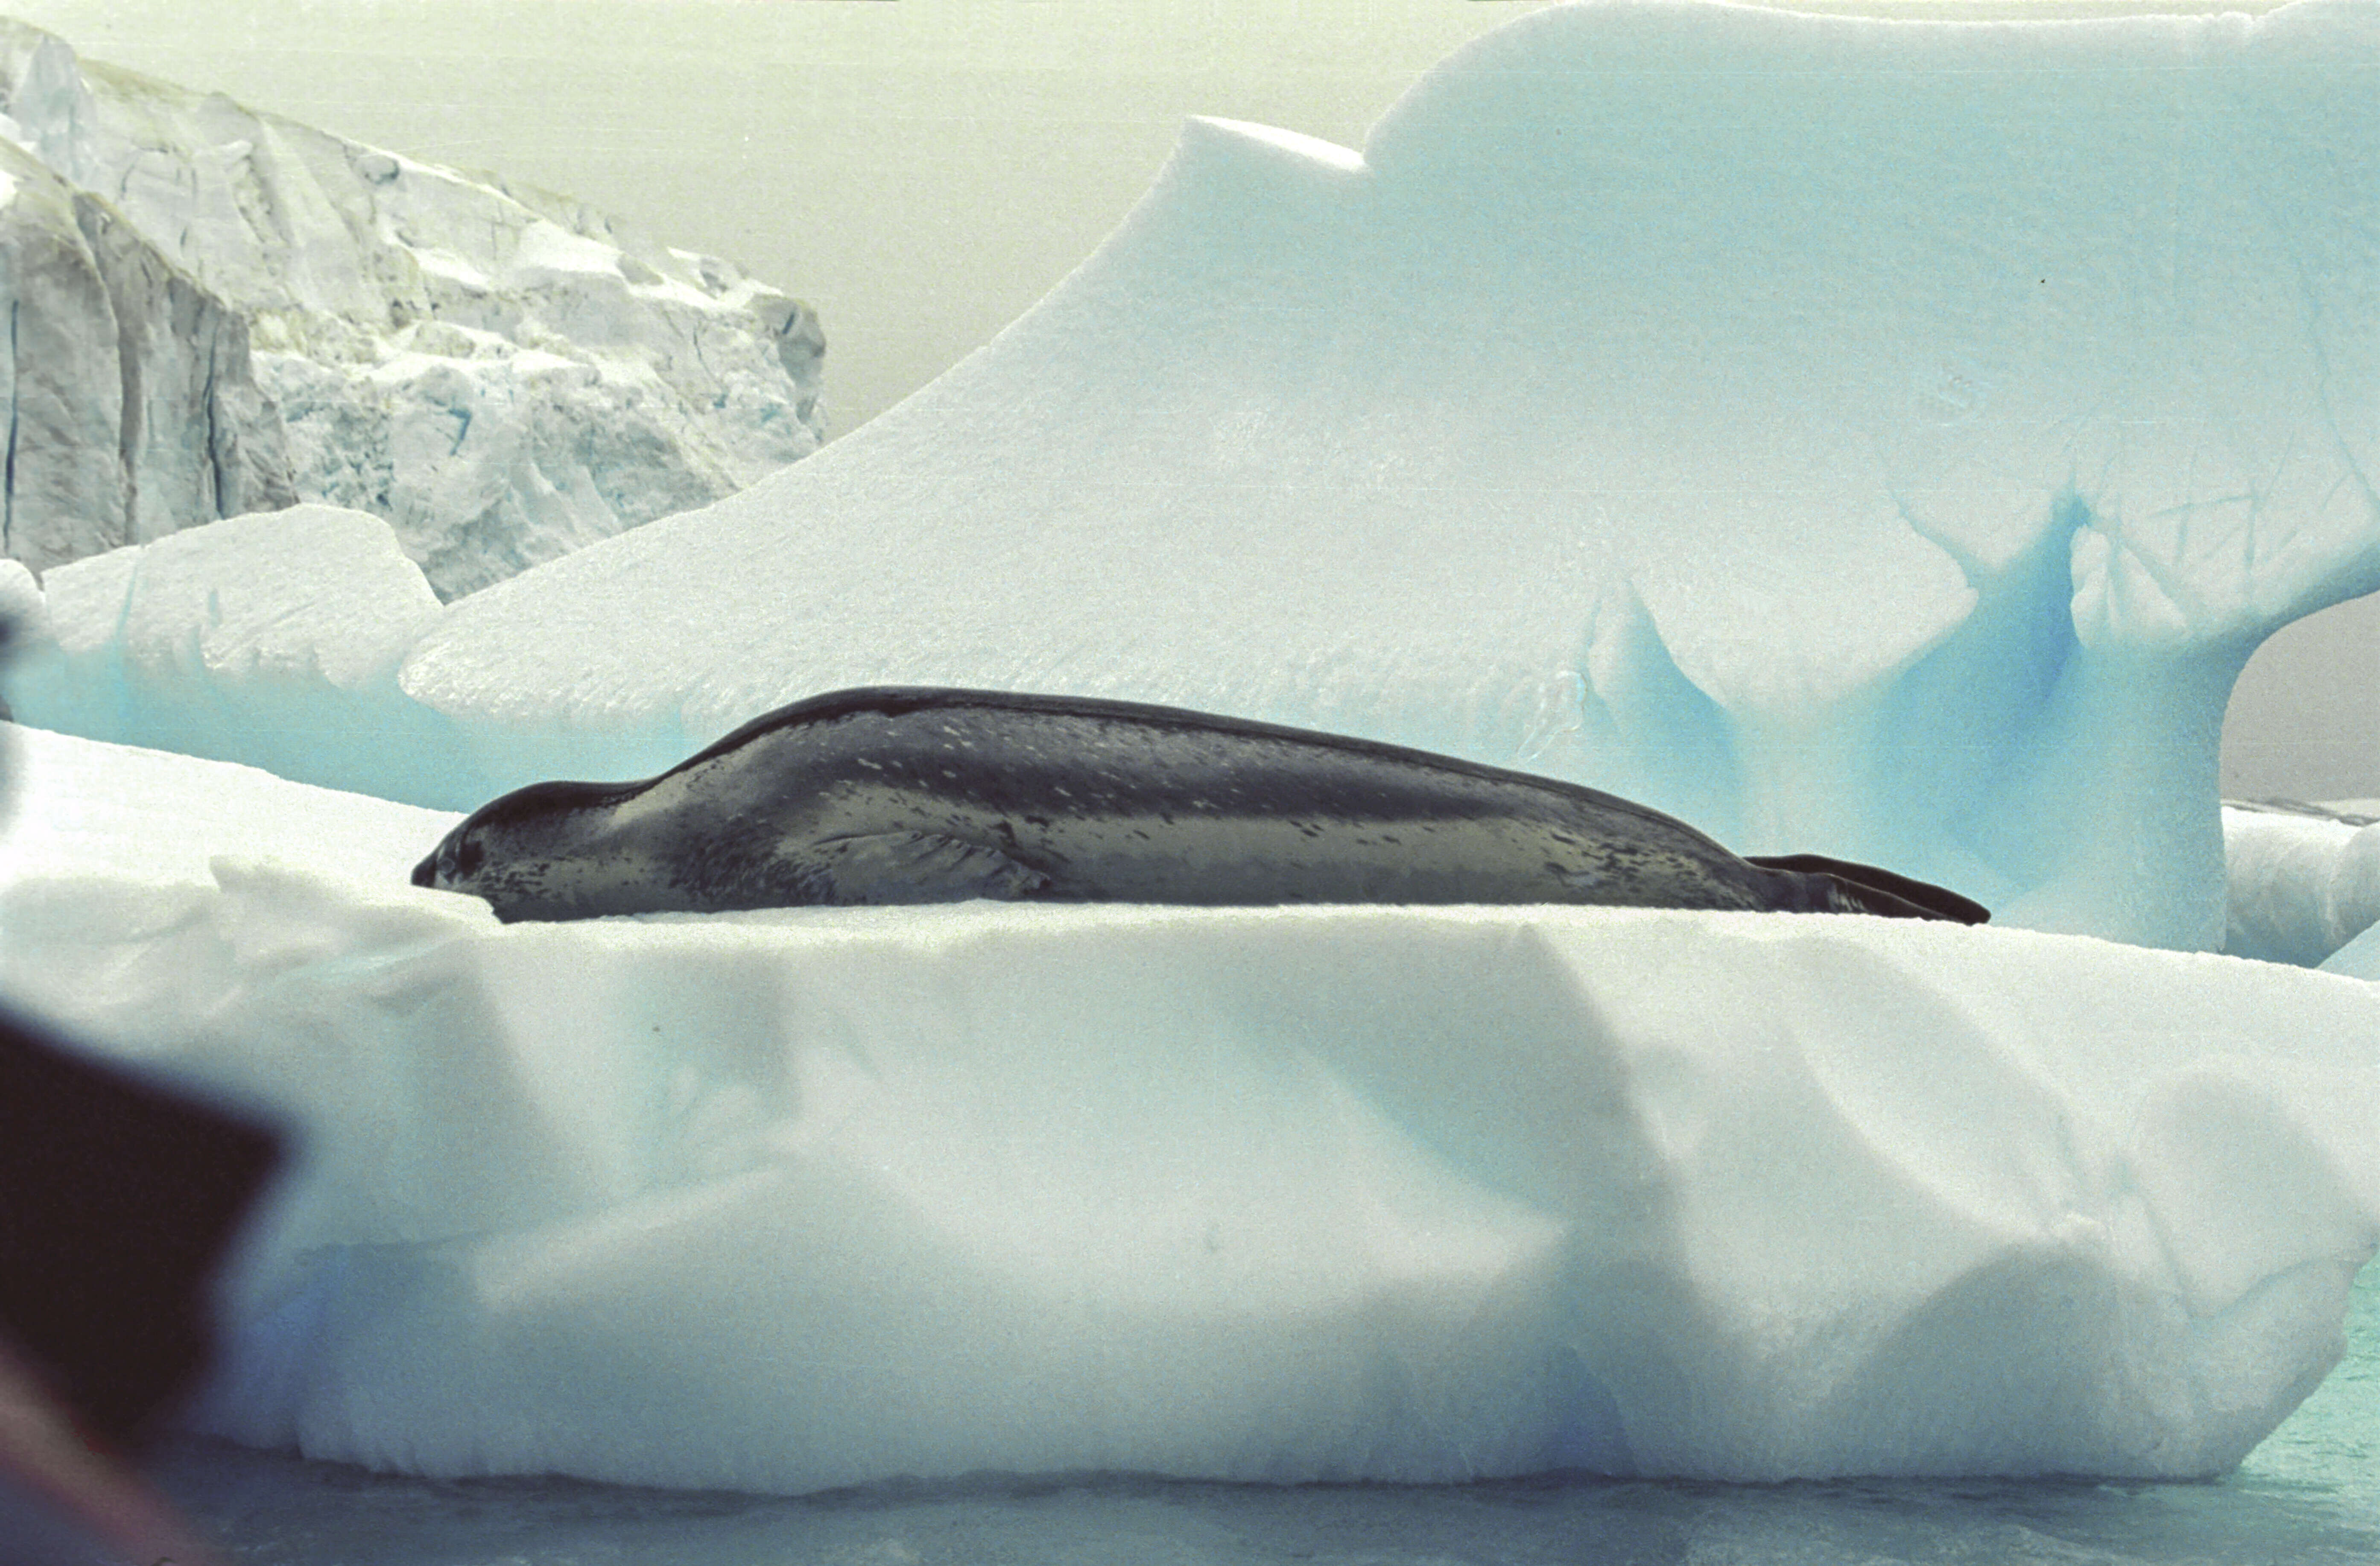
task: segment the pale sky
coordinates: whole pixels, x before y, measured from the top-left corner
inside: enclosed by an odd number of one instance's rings
[[[1256,120],[1359,148],[1371,123],[1425,70],[1469,39],[1548,0],[0,0],[0,10],[58,33],[83,54],[434,162],[484,169],[583,198],[674,245],[722,255],[818,308],[829,339],[825,388],[832,433],[844,432],[922,384],[1020,314],[1095,248],[1149,185],[1189,115]],[[2365,600],[2283,631],[2243,676],[2226,735],[2226,791],[2314,797],[2380,795],[2380,602]],[[2146,7],[2122,0],[1802,0],[1799,8],[1951,16],[2106,15]],[[2263,9],[2270,0],[2174,0],[2160,10]]]
[[[0,11],[57,32],[83,54],[434,162],[486,169],[585,199],[673,244],[722,255],[818,308],[829,336],[825,395],[834,432],[846,431],[921,384],[1024,311],[1096,246],[1151,183],[1187,117],[1199,113],[1274,124],[1350,145],[1427,68],[1473,36],[1540,6],[1543,0],[0,0]]]

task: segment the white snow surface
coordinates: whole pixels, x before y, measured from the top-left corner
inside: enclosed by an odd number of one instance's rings
[[[231,1293],[232,1357],[200,1422],[243,1440],[418,1473],[546,1473],[681,1486],[794,1491],[896,1475],[1121,1470],[1226,1479],[1451,1479],[1557,1468],[1753,1479],[1849,1474],[2207,1475],[2230,1467],[2335,1360],[2350,1283],[2380,1238],[2379,989],[2290,967],[2034,933],[1865,918],[1571,909],[929,907],[499,925],[477,901],[410,887],[405,871],[455,818],[304,788],[249,770],[9,727],[24,794],[0,868],[0,989],[118,1056],[281,1110],[308,1147]]]
[[[1537,11],[1458,52],[1390,110],[1359,153],[1257,126],[1194,121],[1156,188],[1095,256],[1001,337],[913,398],[815,456],[716,504],[602,541],[451,605],[406,656],[385,724],[321,735],[317,780],[455,809],[544,776],[641,777],[779,703],[854,683],[941,684],[1133,698],[1362,734],[1585,782],[1671,812],[1745,853],[1809,851],[1882,864],[1977,897],[2005,924],[2211,950],[2226,929],[2216,743],[2230,682],[2262,637],[2289,619],[2380,585],[2380,11],[2311,0],[2265,15],[1998,24],[1810,17],[1670,0],[1609,0]]]
[[[9,724],[0,732],[0,883],[88,876],[121,888],[213,888],[213,862],[224,856],[303,867],[315,877],[368,887],[383,885],[456,824],[458,816],[285,781],[257,769],[166,752],[62,736]]]
[[[14,182],[0,215],[0,243],[18,262],[1,282],[23,338],[0,395],[15,400],[21,499],[8,513],[7,552],[38,569],[212,519],[302,499],[358,507],[388,518],[442,597],[455,597],[620,529],[714,500],[818,448],[824,428],[817,399],[823,339],[813,311],[720,261],[660,246],[580,202],[369,148],[212,96],[80,60],[58,38],[0,20],[0,172]]]

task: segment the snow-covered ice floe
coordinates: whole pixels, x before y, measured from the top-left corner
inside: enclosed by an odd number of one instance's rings
[[[795,1490],[894,1475],[1107,1469],[1236,1479],[1445,1479],[1560,1468],[1754,1479],[1849,1474],[2205,1475],[2228,1469],[2297,1403],[2337,1356],[2347,1290],[2380,1235],[2380,989],[2302,969],[2026,932],[1861,918],[1576,909],[929,907],[499,925],[479,902],[410,887],[404,868],[454,818],[298,787],[249,770],[9,728],[25,786],[0,880],[0,989],[120,1056],[281,1111],[308,1149],[233,1292],[233,1355],[201,1423],[245,1440],[427,1474],[548,1473],[671,1485]]]
[[[321,734],[317,780],[455,809],[543,776],[641,777],[783,701],[856,683],[949,684],[1148,699],[1366,735],[1593,783],[1682,817],[1743,853],[1827,852],[1954,887],[2022,926],[2211,949],[2225,932],[2216,740],[2231,681],[2262,637],[2291,619],[2380,585],[2380,10],[2313,0],[2262,15],[1993,24],[1830,18],[1652,0],[1547,8],[1477,41],[1427,75],[1354,152],[1259,126],[1194,121],[1156,187],[1097,254],[991,345],[844,441],[719,504],[606,540],[451,605],[407,651],[382,723]],[[14,697],[27,722],[66,723],[60,704],[30,688]],[[94,658],[74,678],[144,680],[139,662]]]

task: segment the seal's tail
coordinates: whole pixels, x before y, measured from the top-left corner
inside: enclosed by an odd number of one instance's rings
[[[1946,919],[1970,925],[1986,923],[1991,916],[1985,907],[1947,889],[1873,867],[1812,855],[1748,857],[1747,862],[1767,869],[1795,872],[1828,882],[1848,910],[1890,917]]]

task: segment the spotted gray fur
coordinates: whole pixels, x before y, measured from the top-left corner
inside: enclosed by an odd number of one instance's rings
[[[1952,893],[1882,871],[1813,856],[1748,861],[1671,817],[1578,785],[1367,741],[1172,709],[1115,701],[933,688],[870,687],[821,696],[767,713],[655,779],[623,784],[543,783],[498,798],[466,819],[414,871],[415,883],[480,895],[507,921],[796,905],[934,903],[977,898],[1194,904],[1541,903],[1884,914],[1980,921],[1985,910]]]

